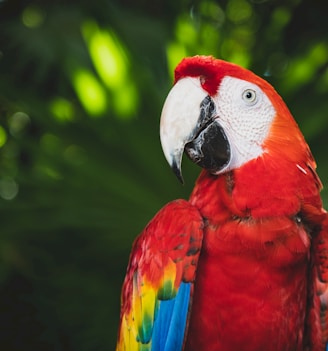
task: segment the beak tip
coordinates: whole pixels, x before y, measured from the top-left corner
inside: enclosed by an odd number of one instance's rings
[[[178,179],[181,183],[182,185],[184,184],[184,180],[182,175],[181,168],[174,160],[171,167],[174,173]]]

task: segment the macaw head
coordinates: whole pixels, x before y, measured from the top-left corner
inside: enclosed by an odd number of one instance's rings
[[[254,159],[270,153],[280,154],[283,158],[285,153],[289,153],[291,158],[295,158],[297,163],[297,155],[305,151],[298,146],[304,143],[304,139],[288,109],[281,98],[270,84],[253,73],[243,68],[231,63],[206,56],[196,56],[183,59],[175,70],[175,83],[168,95],[163,107],[160,125],[160,134],[162,146],[165,156],[178,178],[182,181],[181,164],[184,151],[192,161],[213,174],[220,174],[240,167]]]

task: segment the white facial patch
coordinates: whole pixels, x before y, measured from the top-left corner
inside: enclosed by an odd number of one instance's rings
[[[256,85],[247,81],[228,76],[222,79],[222,81],[217,94],[213,99],[215,103],[218,123],[222,126],[228,138],[231,150],[231,159],[227,167],[219,172],[225,171],[238,168],[247,162],[259,156],[263,153],[262,145],[268,135],[273,120],[276,114],[274,107],[264,92]]]

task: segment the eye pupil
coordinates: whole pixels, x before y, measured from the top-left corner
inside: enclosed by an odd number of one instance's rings
[[[246,103],[250,105],[251,105],[255,104],[257,100],[256,93],[255,91],[251,89],[248,89],[243,92],[243,98]]]

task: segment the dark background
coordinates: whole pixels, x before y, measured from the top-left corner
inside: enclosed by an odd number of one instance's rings
[[[114,350],[119,313],[119,296],[132,241],[152,217],[166,202],[179,197],[187,198],[200,170],[185,159],[184,166],[185,185],[181,186],[166,163],[159,142],[159,119],[163,102],[171,86],[173,69],[183,56],[198,54],[210,54],[248,67],[271,82],[286,101],[310,145],[319,166],[318,171],[324,185],[328,183],[328,2],[315,0],[251,1],[244,0],[200,1],[154,0],[36,1],[0,0],[0,310],[0,349],[6,351],[15,350]],[[323,190],[323,199],[328,205],[328,191]]]

